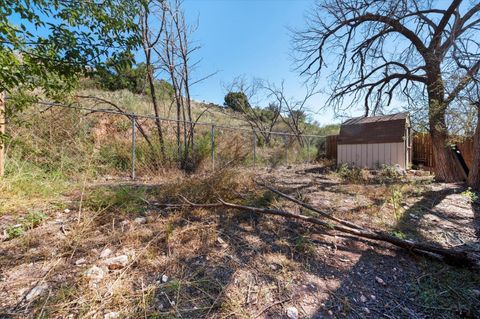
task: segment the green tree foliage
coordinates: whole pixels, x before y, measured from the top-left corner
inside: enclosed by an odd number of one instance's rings
[[[98,68],[93,76],[101,87],[106,90],[113,91],[125,89],[138,94],[145,93],[147,71],[145,64],[141,63],[134,66],[134,59],[133,54],[129,52],[125,52],[116,57],[112,57],[107,59],[106,63]]]
[[[31,0],[27,1],[9,0],[0,0],[0,90],[8,93],[21,92],[39,92],[57,100],[75,86],[80,75],[96,69],[110,56],[115,56],[121,52],[132,50],[140,44],[135,18],[143,0],[93,0],[89,1]]]
[[[252,107],[250,105],[248,99],[248,98],[245,93],[241,92],[230,92],[225,95],[224,102],[225,106],[230,108],[235,111],[240,112],[244,112]]]

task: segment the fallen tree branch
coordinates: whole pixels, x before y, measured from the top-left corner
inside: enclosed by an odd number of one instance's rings
[[[324,228],[334,230],[367,239],[386,242],[409,251],[414,252],[430,257],[434,254],[442,257],[444,261],[457,265],[466,266],[474,268],[479,268],[479,262],[476,254],[468,251],[455,249],[449,249],[426,243],[417,242],[410,240],[401,239],[382,231],[373,231],[365,229],[358,229],[326,222],[318,218],[289,212],[284,210],[277,209],[253,207],[226,202],[219,198],[219,203],[201,204],[193,203],[187,200],[185,204],[181,204],[177,205],[178,208],[193,207],[204,207],[209,208],[222,206],[242,211],[248,211],[261,214],[281,216],[287,218],[301,220],[308,223],[320,226]],[[171,204],[166,204],[170,207],[174,206]]]
[[[312,206],[299,200],[294,197],[281,192],[275,188],[271,187],[266,184],[262,182],[255,181],[255,183],[261,186],[266,188],[272,192],[305,208],[315,212],[324,217],[330,219],[343,225],[351,228],[363,230],[363,228],[355,224],[345,220],[340,219],[335,217],[330,214],[320,210],[319,209]]]

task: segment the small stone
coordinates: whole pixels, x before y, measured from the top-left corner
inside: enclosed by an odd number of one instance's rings
[[[120,314],[117,312],[110,312],[104,315],[104,319],[115,319],[120,318]]]
[[[109,257],[112,252],[112,250],[108,248],[105,248],[105,250],[104,248],[100,254],[100,258],[104,259],[108,257]]]
[[[64,210],[64,214],[65,213],[67,214],[71,212],[71,210],[67,208]]]
[[[333,311],[332,310],[328,310],[327,312],[329,316],[333,316]]]
[[[91,281],[91,282],[95,284],[98,283],[104,278],[105,274],[104,270],[101,268],[97,266],[93,266],[87,270],[85,274]]]
[[[217,243],[224,248],[228,247],[228,245],[221,237],[217,237]]]
[[[370,314],[370,310],[366,307],[363,307],[363,311],[368,314]]]
[[[286,310],[286,314],[289,319],[298,319],[299,313],[298,314],[298,309],[292,306],[293,307],[288,307]]]
[[[361,302],[365,303],[367,300],[367,298],[363,295],[361,295],[360,298]]]
[[[370,299],[374,301],[376,300],[376,296],[374,295],[370,295]]]
[[[77,260],[76,259],[75,264],[76,266],[80,266],[86,263],[86,259],[85,258],[81,258]]]
[[[375,279],[377,282],[378,283],[384,286],[386,285],[386,284],[383,279],[377,276],[376,275]]]
[[[124,267],[128,264],[128,256],[126,255],[121,255],[119,256],[113,257],[108,259],[104,262],[107,267],[111,270],[120,269]]]
[[[137,217],[139,218],[135,218],[134,222],[137,224],[145,224],[147,223],[147,219],[144,217]]]
[[[36,286],[32,289],[30,291],[25,297],[27,301],[30,301],[36,298],[44,293],[49,288],[47,283],[43,283]]]
[[[161,282],[164,283],[168,282],[169,278],[167,275],[163,274],[161,278]]]

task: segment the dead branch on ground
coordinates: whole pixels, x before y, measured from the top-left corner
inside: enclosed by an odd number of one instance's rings
[[[327,217],[335,223],[329,223],[318,218],[294,213],[284,210],[260,207],[254,207],[226,202],[219,198],[219,203],[200,204],[191,202],[185,199],[185,204],[176,205],[178,209],[190,207],[202,208],[201,207],[209,208],[221,206],[241,211],[247,211],[267,215],[272,215],[281,216],[290,219],[300,220],[327,229],[349,234],[359,238],[364,238],[372,240],[386,242],[407,250],[424,256],[436,258],[455,265],[465,266],[477,269],[480,265],[477,252],[462,250],[453,248],[449,249],[441,247],[431,244],[402,239],[394,236],[382,231],[373,230],[369,230],[353,224],[354,227],[345,225],[346,221],[339,219],[331,219],[334,217],[326,213],[320,214],[324,217]],[[170,208],[175,206],[171,204],[166,204]]]

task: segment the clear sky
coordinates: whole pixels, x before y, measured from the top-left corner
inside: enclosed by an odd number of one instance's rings
[[[293,28],[301,27],[304,23],[304,13],[313,7],[314,0],[185,0],[184,7],[188,21],[198,21],[198,29],[194,35],[195,43],[202,46],[197,57],[202,60],[194,73],[195,78],[201,78],[214,72],[219,72],[210,78],[196,85],[193,89],[193,99],[222,104],[225,93],[223,83],[227,83],[237,76],[242,75],[248,78],[257,77],[273,82],[278,83],[285,79],[288,95],[302,98],[304,94],[303,80],[293,68],[290,56],[292,52],[288,27]],[[325,124],[340,121],[333,119],[333,112],[329,110],[318,111],[325,101],[325,96],[318,95],[313,98],[309,104],[312,111],[319,112],[312,117],[318,122]]]

